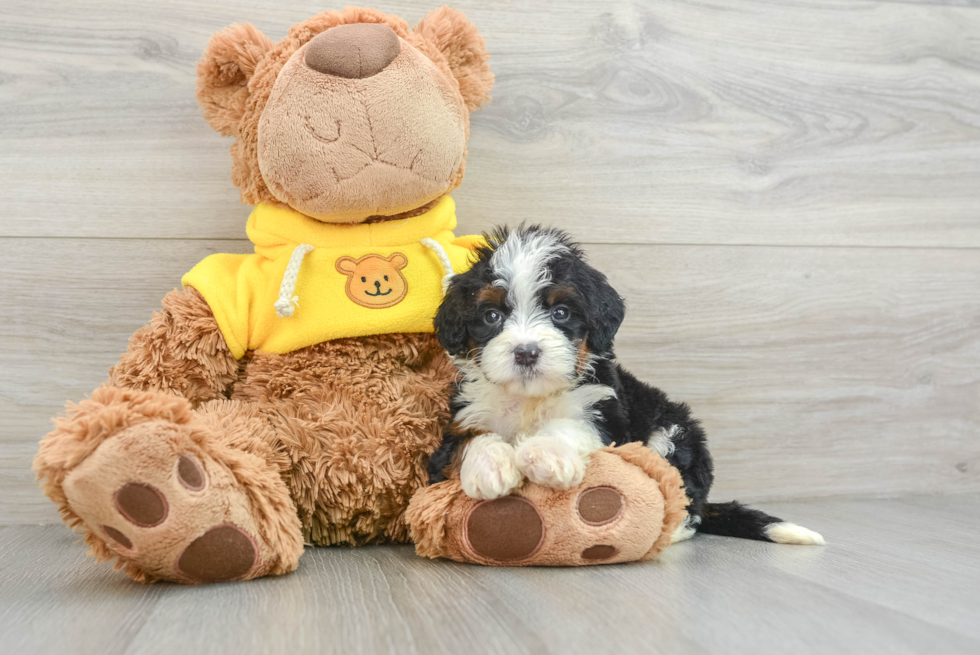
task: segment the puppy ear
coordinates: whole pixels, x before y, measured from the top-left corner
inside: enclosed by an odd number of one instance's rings
[[[459,83],[459,87],[465,103],[471,112],[489,100],[494,78],[489,66],[489,56],[484,39],[465,15],[449,7],[443,7],[430,13],[418,23],[413,30],[436,47],[446,58],[453,75]]]
[[[591,322],[591,329],[587,339],[587,344],[590,350],[599,355],[606,355],[611,354],[615,336],[625,317],[625,303],[623,299],[609,283],[605,275],[594,269],[590,269],[590,289],[588,293],[594,312]]]
[[[443,301],[434,320],[435,327],[438,339],[443,348],[453,357],[464,354],[469,349],[466,312],[467,307],[465,290],[457,278],[450,283]]]
[[[212,36],[197,66],[197,86],[196,95],[205,118],[214,129],[225,136],[237,135],[239,124],[244,114],[246,101],[249,94],[247,85],[257,65],[268,51],[273,48],[273,43],[251,24],[244,23],[230,26]]]

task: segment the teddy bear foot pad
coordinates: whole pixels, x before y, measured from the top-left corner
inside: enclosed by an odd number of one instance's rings
[[[632,445],[595,452],[582,484],[570,490],[558,490],[527,482],[513,495],[483,502],[464,495],[457,477],[419,491],[413,499],[407,515],[418,554],[428,557],[443,557],[459,561],[498,566],[560,566],[602,564],[649,559],[662,551],[686,514],[686,501],[678,472],[648,449]]]
[[[245,495],[226,470],[197,448],[183,441],[180,427],[160,421],[142,424],[125,430],[102,444],[65,478],[64,489],[69,505],[90,529],[100,534],[115,553],[153,577],[192,583],[251,578],[261,565],[261,548],[256,540],[257,528]]]
[[[108,388],[97,389],[92,397],[75,406],[43,441],[34,465],[47,495],[59,503],[62,516],[91,548],[90,553],[100,560],[117,560],[116,566],[140,582],[165,580],[191,584],[230,580],[242,580],[294,570],[304,549],[297,512],[277,468],[251,452],[235,447],[223,431],[233,420],[210,422],[194,415],[187,401],[164,394]]]
[[[518,496],[508,496],[475,504],[466,517],[463,528],[463,540],[472,552],[486,560],[504,564],[533,559],[545,543],[545,520],[536,506],[526,498]],[[622,512],[624,503],[621,493],[612,487],[592,487],[580,493],[577,511],[579,520],[588,525],[597,526],[615,521]],[[583,549],[580,554],[582,561],[611,561],[621,550],[610,544],[594,544]]]
[[[231,580],[245,576],[257,563],[258,551],[253,538],[246,532],[232,523],[225,523],[208,529],[183,549],[176,559],[175,571],[183,577],[195,581],[210,581]],[[102,523],[99,528],[121,553],[137,558],[140,549],[126,533],[130,533],[139,541],[150,541],[160,538],[150,533],[151,529],[164,523],[169,516],[171,503],[166,497],[175,498],[174,489],[169,489],[170,494],[164,494],[156,486],[141,482],[127,482],[113,494],[113,505],[119,517],[129,523],[123,530]],[[193,455],[184,453],[177,460],[177,481],[191,493],[204,493],[207,482],[203,468]],[[174,509],[181,511],[180,498]]]

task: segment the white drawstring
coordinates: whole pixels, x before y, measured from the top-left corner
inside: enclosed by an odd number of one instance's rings
[[[446,273],[442,279],[442,290],[444,296],[454,273],[452,264],[446,251],[441,244],[434,239],[426,237],[422,239],[420,243],[434,252],[439,259]]]
[[[308,244],[299,244],[293,251],[284,273],[279,293],[279,298],[274,305],[277,315],[284,318],[294,316],[294,306],[299,306],[299,299],[294,294],[297,279],[302,262],[305,256],[315,248]]]

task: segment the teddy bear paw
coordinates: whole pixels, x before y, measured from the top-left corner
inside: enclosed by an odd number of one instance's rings
[[[196,583],[248,579],[267,574],[282,559],[259,537],[262,533],[248,497],[227,466],[215,460],[188,433],[186,427],[162,421],[153,421],[130,427],[107,440],[66,476],[63,486],[68,506],[126,567],[132,577],[146,580],[161,579],[192,584]]]
[[[411,501],[406,517],[418,554],[428,557],[439,557],[494,566],[568,566],[625,562],[653,558],[669,543],[670,537],[686,516],[686,500],[678,471],[649,449],[635,444],[593,452],[581,483],[565,490],[528,481],[511,495],[490,500],[476,500],[463,494],[459,479],[449,479],[419,491]]]

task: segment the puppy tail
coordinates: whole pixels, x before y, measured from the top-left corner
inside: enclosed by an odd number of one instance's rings
[[[725,503],[706,503],[697,530],[701,533],[786,544],[809,545],[825,545],[825,540],[819,533],[743,505],[736,501]]]

